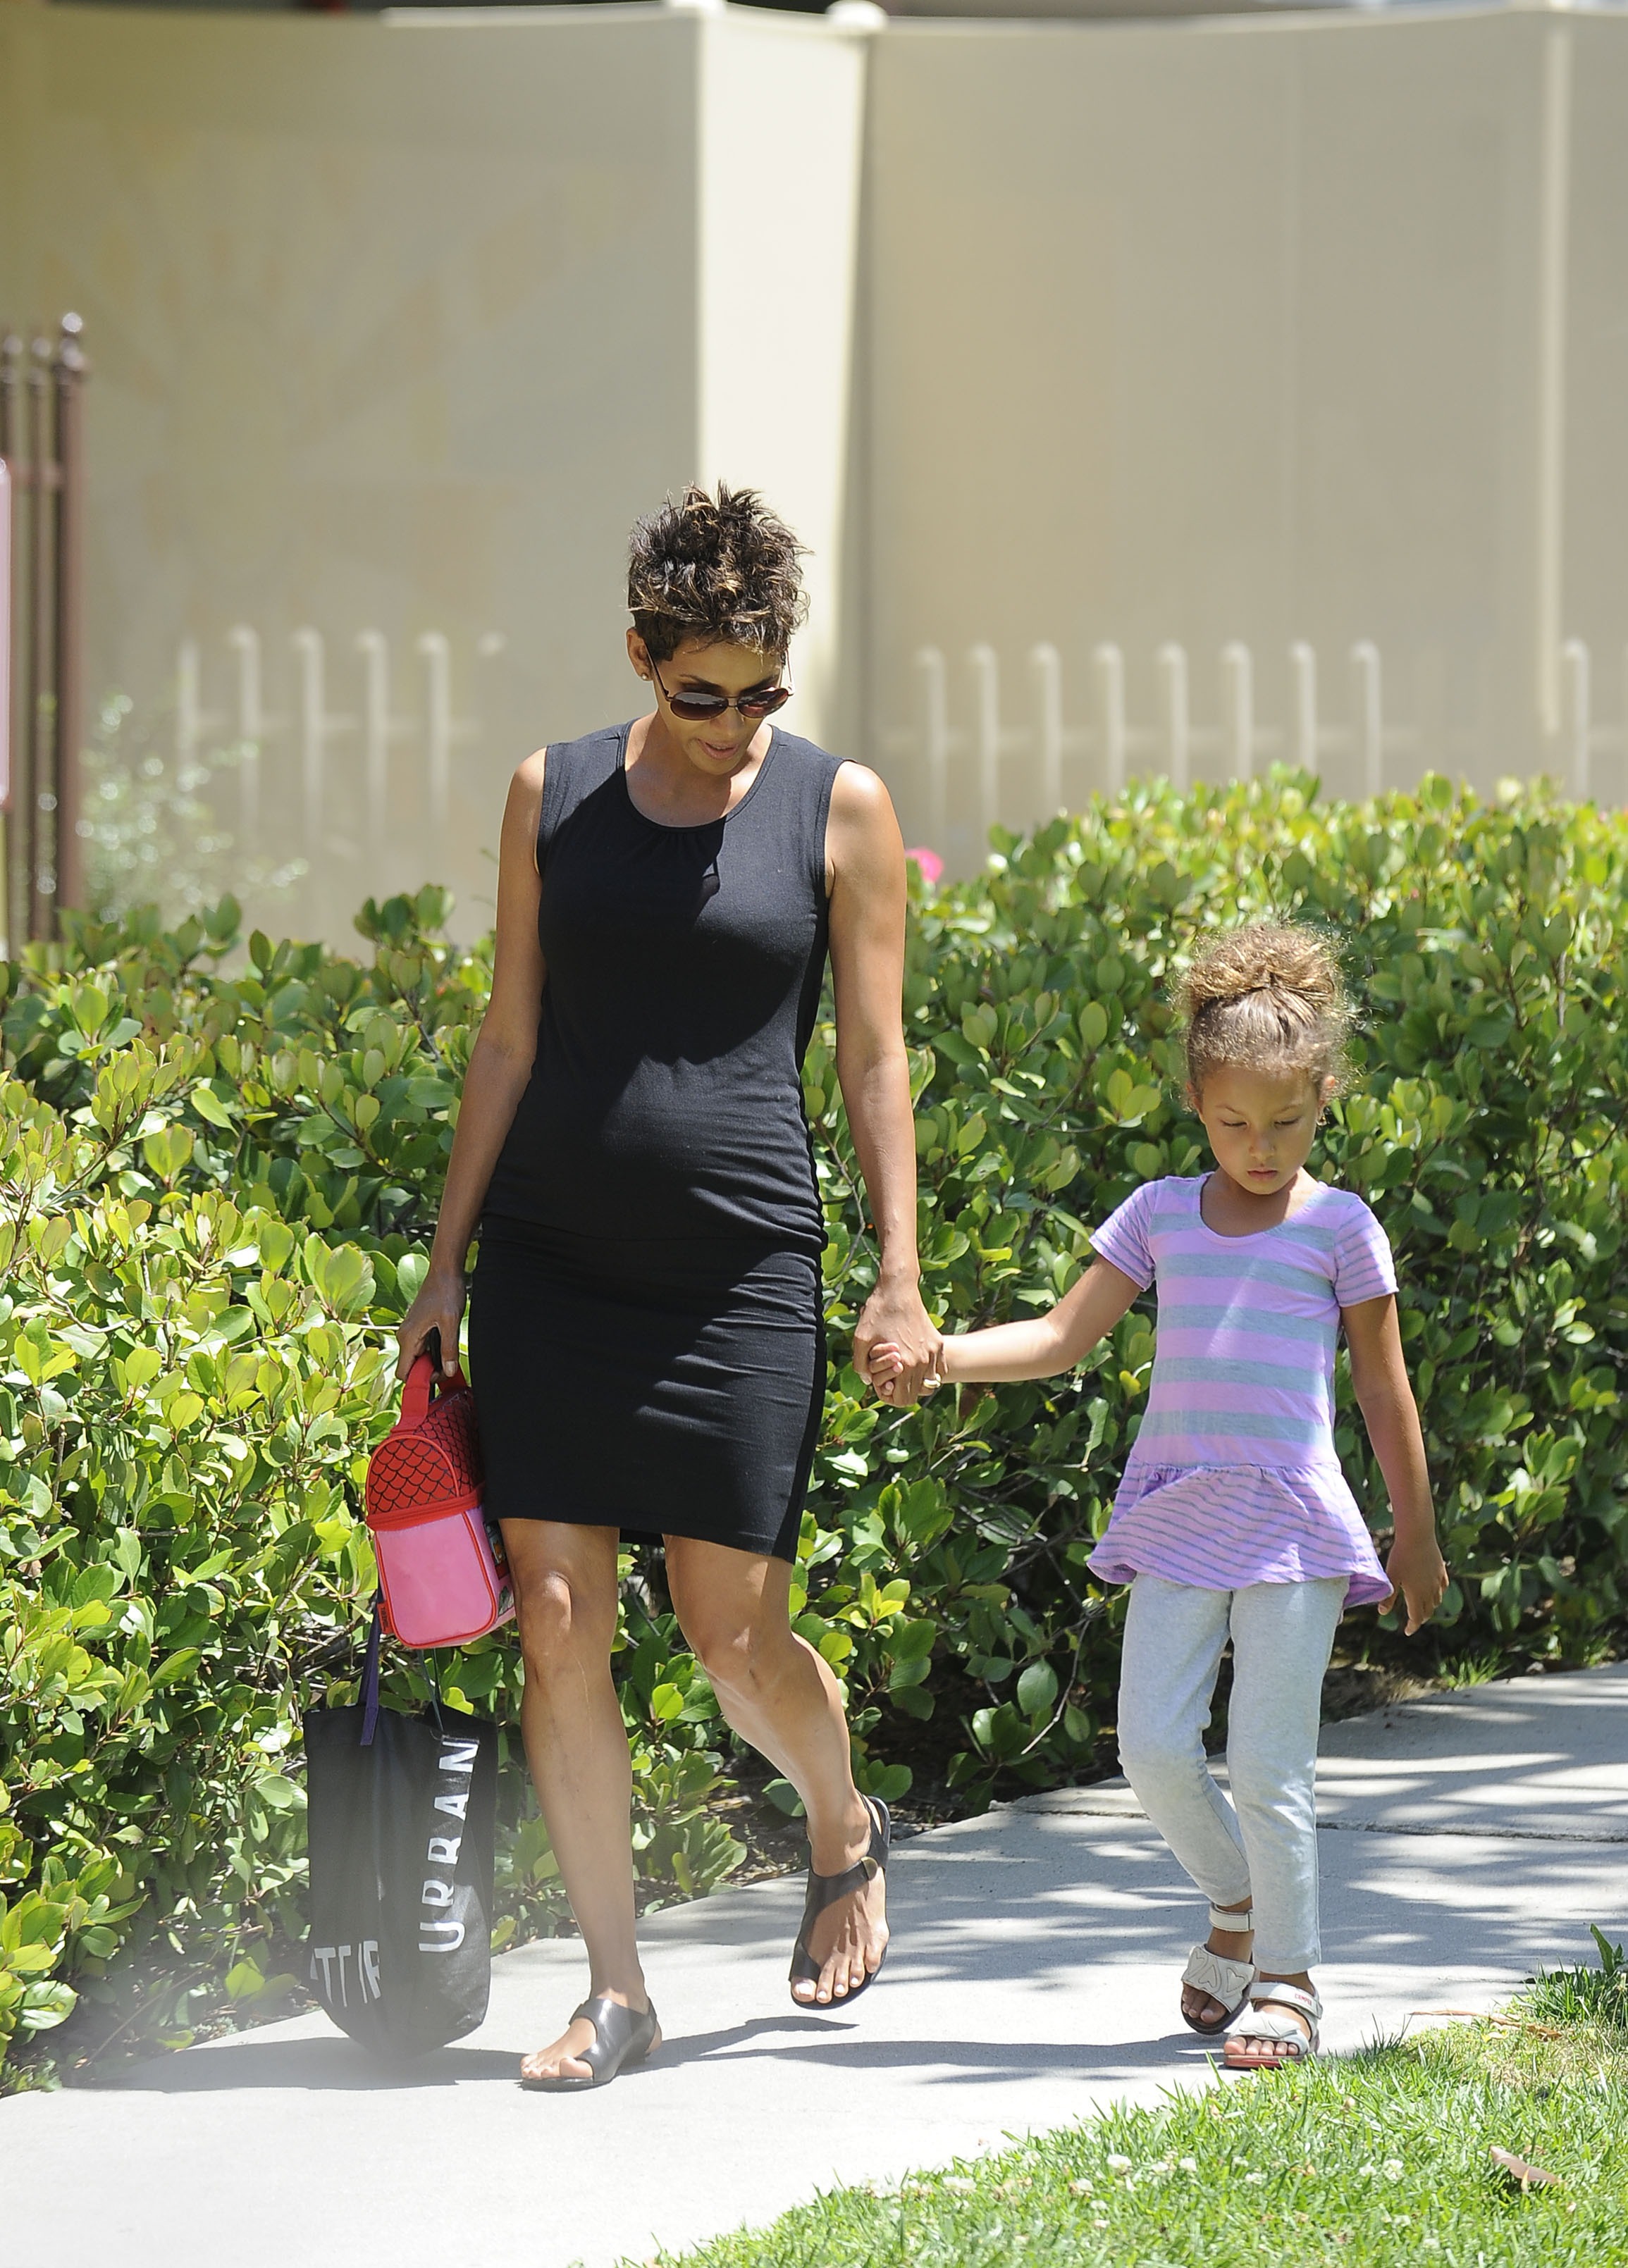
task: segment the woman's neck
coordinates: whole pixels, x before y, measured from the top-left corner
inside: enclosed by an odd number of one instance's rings
[[[740,763],[731,772],[709,776],[690,762],[657,712],[636,720],[630,729],[625,757],[629,792],[641,814],[660,823],[676,826],[701,825],[729,814],[749,791],[769,748],[773,729],[767,720],[746,746]]]

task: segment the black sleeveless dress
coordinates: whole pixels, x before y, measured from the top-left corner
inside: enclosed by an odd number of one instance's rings
[[[488,1191],[471,1296],[470,1353],[491,1514],[687,1536],[793,1559],[826,1382],[819,1261],[825,1241],[799,1072],[816,1013],[827,950],[825,824],[839,759],[777,730],[749,790],[727,816],[698,827],[672,828],[645,818],[631,801],[625,773],[627,725],[548,749],[538,842],[539,933],[547,971],[534,1069]]]

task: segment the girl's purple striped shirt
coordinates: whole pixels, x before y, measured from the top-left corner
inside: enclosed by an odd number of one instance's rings
[[[1157,1345],[1148,1401],[1108,1528],[1088,1563],[1101,1580],[1125,1583],[1143,1571],[1199,1587],[1233,1589],[1256,1583],[1348,1576],[1347,1605],[1371,1603],[1390,1589],[1339,1462],[1333,1439],[1333,1374],[1340,1310],[1396,1292],[1389,1242],[1370,1208],[1352,1192],[1322,1186],[1288,1221],[1245,1237],[1221,1236],[1201,1219],[1203,1177],[1165,1177],[1140,1187],[1091,1238],[1095,1252],[1141,1286],[1158,1285]]]

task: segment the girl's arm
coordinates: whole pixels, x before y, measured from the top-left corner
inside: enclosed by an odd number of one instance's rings
[[[827,836],[829,880],[829,945],[836,1018],[836,1065],[880,1246],[879,1280],[855,1327],[853,1364],[865,1376],[872,1347],[885,1339],[899,1351],[900,1400],[915,1398],[939,1365],[941,1338],[921,1301],[917,1236],[917,1166],[908,1060],[901,1022],[907,892],[902,838],[887,791],[874,774],[854,763],[843,765],[832,787]]]
[[[1074,1367],[1122,1319],[1140,1292],[1135,1279],[1098,1257],[1058,1303],[1047,1313],[1033,1318],[944,1338],[938,1375],[947,1381],[1009,1381],[1052,1376]],[[879,1347],[873,1355],[869,1374],[880,1397],[899,1403],[915,1397],[899,1391],[898,1365],[893,1348]]]
[[[517,769],[509,792],[501,834],[494,975],[490,1003],[470,1057],[427,1277],[399,1329],[398,1377],[404,1377],[431,1329],[439,1330],[444,1373],[455,1373],[465,1294],[464,1264],[497,1161],[530,1076],[537,1038],[539,1005],[546,974],[536,928],[541,887],[535,855],[546,751],[538,751]]]
[[[1417,1407],[1407,1374],[1394,1295],[1386,1295],[1342,1309],[1355,1393],[1387,1484],[1393,1513],[1394,1542],[1385,1569],[1394,1588],[1381,1612],[1389,1609],[1399,1590],[1405,1600],[1409,1636],[1432,1617],[1446,1591],[1448,1577],[1438,1544],[1426,1462]]]

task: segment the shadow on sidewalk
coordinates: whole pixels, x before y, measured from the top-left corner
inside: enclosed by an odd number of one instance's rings
[[[383,2091],[438,2088],[515,2077],[517,2055],[492,2049],[451,2046],[409,2061],[381,2063],[344,2036],[258,2042],[239,2036],[229,2042],[146,2062],[113,2078],[89,2083],[91,2091],[107,2093],[195,2094],[240,2091]]]
[[[1138,2043],[1032,2043],[1017,2040],[866,2038],[856,2021],[788,2014],[667,2040],[644,2069],[654,2072],[735,2060],[833,2066],[852,2071],[917,2071],[935,2082],[1069,2077],[1107,2082],[1179,2063],[1201,2076],[1213,2047],[1183,2033]],[[259,2042],[237,2038],[225,2047],[157,2059],[93,2086],[98,2092],[173,2095],[294,2090],[303,2092],[413,2091],[515,2081],[521,2050],[451,2046],[399,2065],[379,2062],[349,2039],[337,2036]]]
[[[1197,2075],[1219,2045],[1184,2032],[1147,2041],[1098,2043],[1085,2040],[1064,2043],[1015,2040],[864,2038],[854,2025],[815,2021],[816,2036],[776,2045],[753,2043],[758,2035],[783,2035],[793,2026],[762,2019],[733,2029],[667,2041],[651,2067],[725,2060],[746,2062],[764,2058],[780,2064],[839,2066],[845,2071],[916,2071],[939,2083],[958,2080],[1020,2080],[1043,2076],[1109,2079],[1190,2063]]]
[[[646,2071],[725,2074],[736,2063],[765,2079],[774,2065],[802,2069],[813,2100],[823,2072],[917,2074],[928,2088],[1069,2080],[1107,2086],[1158,2070],[1201,2078],[1215,2045],[1176,2028],[1173,1977],[1204,1926],[1204,1906],[1146,1822],[1009,1812],[912,1848],[890,1882],[896,1936],[880,1998],[853,2012],[807,2013],[779,2002],[792,1899],[748,1889],[652,1916],[645,1932],[659,2004],[674,1970],[716,2028],[670,2036]],[[1462,1996],[1455,1977],[1509,1979],[1588,1955],[1585,1920],[1611,1924],[1621,1909],[1621,1853],[1605,1845],[1337,1832],[1322,1837],[1324,1984],[1332,2006],[1369,1996],[1394,2017],[1396,2001]],[[99,2084],[107,2093],[384,2092],[514,2085],[517,2062],[577,1982],[562,1977],[558,1940],[499,1961],[484,2041],[509,2036],[510,2047],[453,2045],[414,2061],[381,2065],[343,2036],[233,2040],[154,2060]],[[1103,2041],[1113,2013],[1155,2036]]]

